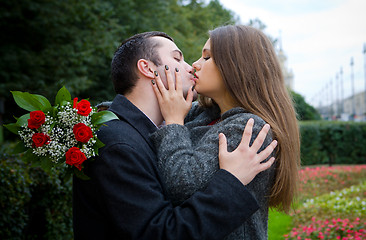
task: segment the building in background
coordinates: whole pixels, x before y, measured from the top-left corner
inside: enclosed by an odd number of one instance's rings
[[[348,120],[361,121],[366,121],[366,101],[365,97],[366,97],[365,91],[354,94],[356,95],[351,96],[333,103],[330,105],[318,107],[317,109],[320,113],[324,119],[333,120],[350,121]],[[354,102],[354,107],[353,105]],[[353,99],[354,96],[354,100]]]
[[[284,78],[285,84],[288,89],[293,90],[294,84],[294,75],[292,69],[289,69],[287,66],[287,57],[284,52],[282,46],[282,42],[280,37],[279,42],[279,47],[277,51],[277,54],[281,67]]]
[[[354,95],[354,106],[352,106],[353,104],[353,96],[351,96],[345,99],[340,103],[343,104],[343,114],[350,115],[350,116],[354,115],[355,120],[364,120],[365,118],[366,111],[365,98],[365,91],[364,91]]]

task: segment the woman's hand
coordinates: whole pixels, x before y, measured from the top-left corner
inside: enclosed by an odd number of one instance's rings
[[[272,157],[265,163],[260,163],[263,161],[272,153],[274,149],[277,145],[277,141],[275,140],[262,151],[259,153],[257,153],[264,141],[270,127],[268,124],[264,126],[251,146],[249,146],[251,138],[254,121],[253,119],[249,119],[243,133],[243,136],[241,142],[237,148],[232,152],[227,152],[227,141],[225,135],[222,133],[220,133],[219,138],[219,162],[220,168],[226,170],[232,174],[237,178],[245,185],[251,182],[257,174],[269,168],[273,163],[276,158]]]
[[[192,89],[188,89],[187,99],[184,98],[183,93],[181,78],[178,69],[174,70],[175,74],[176,84],[174,81],[172,74],[167,66],[165,68],[165,72],[167,79],[168,89],[166,89],[162,82],[160,77],[156,70],[154,73],[155,78],[152,82],[154,91],[158,100],[161,112],[166,124],[184,124],[184,119],[191,107],[193,98],[193,93]]]

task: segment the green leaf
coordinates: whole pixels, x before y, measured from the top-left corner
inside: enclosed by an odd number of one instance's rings
[[[49,158],[45,157],[41,157],[41,166],[45,172],[50,173],[51,171],[52,166],[52,162]]]
[[[27,92],[13,91],[11,91],[12,94],[14,99],[18,106],[24,109],[29,111],[33,111],[42,110],[43,106],[41,101],[44,101],[43,99],[41,100],[40,100],[39,96],[38,98]]]
[[[43,96],[35,94],[31,95],[41,104],[41,110],[44,111],[52,107],[50,103],[47,98],[46,98]]]
[[[92,122],[92,124],[99,125],[111,120],[118,119],[118,118],[113,112],[109,111],[102,111],[100,112],[95,113],[91,116]]]
[[[73,171],[73,169],[71,168],[66,168],[66,170],[64,178],[63,177],[64,182],[68,182],[71,178]]]
[[[16,124],[21,127],[21,126],[28,125],[28,119],[30,119],[30,113],[22,115],[19,119],[18,117]]]
[[[39,164],[38,160],[37,162],[38,158],[37,156],[33,154],[33,150],[32,149],[28,149],[21,157],[24,162],[27,163],[32,163],[32,167],[33,165],[38,166],[39,166]]]
[[[21,128],[20,127],[17,123],[9,123],[11,124],[2,125],[9,130],[9,131],[13,133],[18,134],[18,132]]]
[[[52,108],[51,106],[50,112],[50,116],[55,117],[57,116],[58,110],[58,106],[53,106]]]
[[[95,146],[98,148],[104,147],[106,145],[104,143],[97,138],[96,137],[96,141]]]
[[[26,151],[27,151],[28,148],[26,148],[23,141],[19,141],[14,148],[13,147],[12,154],[15,154],[22,153]]]
[[[99,153],[99,149],[103,147],[104,145],[105,147],[105,144],[97,138],[94,140],[96,140],[95,145],[94,144],[93,148],[97,156]]]
[[[75,168],[74,169],[74,174],[79,178],[83,180],[90,180],[90,176],[89,178],[83,171],[79,171],[79,169]]]
[[[58,105],[62,105],[63,100],[64,101],[68,102],[71,101],[71,96],[70,92],[65,88],[67,87],[62,87],[58,92],[55,99],[55,105],[60,104]]]

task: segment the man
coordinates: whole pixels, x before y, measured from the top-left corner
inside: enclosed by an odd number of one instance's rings
[[[151,84],[155,71],[164,76],[164,65],[168,65],[172,69],[180,70],[183,86],[187,94],[194,84],[191,66],[184,62],[183,55],[170,37],[164,33],[158,32],[149,32],[136,35],[126,40],[117,50],[112,61],[112,78],[117,95],[109,109],[117,115],[120,119],[108,122],[106,127],[101,128],[98,136],[106,146],[100,150],[98,158],[85,167],[85,172],[92,180],[85,181],[75,178],[73,191],[74,203],[74,232],[76,240],[81,239],[221,239],[231,232],[258,209],[257,202],[247,190],[243,184],[247,175],[238,167],[242,161],[240,153],[234,151],[236,155],[231,155],[232,159],[220,160],[225,169],[219,170],[205,190],[196,193],[181,205],[174,207],[166,197],[164,187],[156,165],[157,161],[155,151],[149,139],[149,134],[153,133],[163,120],[156,97]],[[269,162],[260,166],[255,174],[269,167],[271,163]]]

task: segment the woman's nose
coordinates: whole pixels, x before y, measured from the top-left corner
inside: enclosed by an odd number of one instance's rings
[[[192,67],[196,70],[200,70],[200,66],[201,67],[198,59],[197,61],[195,61],[192,65]]]

